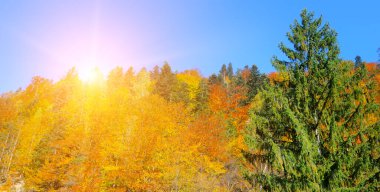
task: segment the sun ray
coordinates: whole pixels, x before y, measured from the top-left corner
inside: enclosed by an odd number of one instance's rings
[[[95,81],[96,79],[96,73],[94,69],[90,70],[92,69],[88,70],[82,70],[78,72],[79,77],[83,82],[90,83]]]

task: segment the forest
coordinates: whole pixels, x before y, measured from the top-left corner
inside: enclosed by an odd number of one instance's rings
[[[284,56],[274,56],[271,63],[277,71],[267,74],[261,73],[255,64],[236,70],[231,63],[222,65],[220,70],[206,78],[196,69],[174,71],[167,62],[150,70],[116,67],[105,77],[100,72],[92,82],[81,81],[75,68],[69,71],[63,78],[56,82],[39,76],[34,77],[26,88],[1,94],[0,101],[0,190],[5,191],[312,191],[380,191],[380,123],[379,119],[380,87],[379,62],[364,62],[359,56],[350,60],[341,60],[336,32],[326,23],[312,13],[304,10],[291,26],[286,36],[289,41],[278,45]]]

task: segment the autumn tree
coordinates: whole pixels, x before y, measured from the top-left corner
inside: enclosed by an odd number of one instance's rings
[[[154,94],[155,93],[159,95],[169,101],[173,98],[173,93],[174,87],[173,85],[175,84],[176,80],[175,74],[173,73],[171,68],[169,64],[167,63],[165,63],[160,70],[160,72],[158,75],[158,77],[152,76],[156,78],[154,90]]]
[[[194,112],[200,112],[205,110],[209,107],[207,105],[209,94],[209,89],[207,79],[202,79],[199,83],[199,85],[196,91],[195,101]]]
[[[256,65],[252,65],[250,69],[247,65],[241,70],[239,70],[236,76],[237,76],[235,82],[238,86],[240,86],[244,89],[246,97],[247,97],[242,104],[246,105],[250,103],[254,97],[262,87],[267,79],[265,75],[265,74],[259,72],[259,71]]]
[[[379,191],[379,152],[375,149],[379,148],[379,122],[365,123],[365,116],[377,110],[373,97],[367,90],[373,89],[372,81],[367,80],[366,70],[363,66],[356,69],[352,65],[339,61],[339,49],[336,39],[337,33],[327,24],[322,24],[322,18],[314,18],[313,14],[303,10],[301,14],[301,22],[295,21],[287,36],[293,47],[288,47],[281,43],[279,47],[283,53],[287,56],[288,60],[273,59],[273,66],[281,73],[288,74],[287,83],[267,85],[264,90],[255,97],[256,106],[252,107],[249,125],[246,130],[246,142],[249,147],[245,152],[245,159],[247,164],[246,178],[252,185],[265,190],[274,191],[298,191],[350,190]]]
[[[178,95],[183,98],[181,100],[188,104],[189,109],[193,110],[194,111],[199,103],[200,102],[202,102],[202,99],[205,98],[205,92],[204,94],[206,88],[204,83],[202,83],[203,78],[198,70],[186,70],[182,72],[177,74],[176,77],[177,77],[179,86],[177,86],[177,92],[182,94]],[[183,100],[184,97],[187,100]],[[185,90],[180,90],[180,89],[184,89]],[[186,95],[183,94],[188,94]]]
[[[160,67],[156,65],[156,67],[155,65],[153,69],[150,73],[150,76],[152,81],[157,81],[159,77],[160,71]]]
[[[173,102],[181,102],[188,103],[189,101],[189,90],[187,84],[184,82],[179,80],[176,75],[172,70],[169,64],[165,63],[161,68],[159,73],[157,73],[157,68],[155,67],[153,71],[150,75],[153,79],[154,80],[154,84],[153,93],[159,95],[168,101]]]

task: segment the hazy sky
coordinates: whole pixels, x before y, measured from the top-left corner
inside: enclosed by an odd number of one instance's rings
[[[299,14],[303,8],[314,11],[316,16],[321,15],[337,31],[342,58],[353,60],[356,55],[360,55],[364,61],[377,61],[379,57],[376,50],[380,47],[380,0],[349,1],[345,0],[285,0],[239,0],[150,0],[94,0],[90,1],[80,0],[1,0],[0,8],[0,93],[26,86],[34,75],[38,75],[56,80],[64,76],[69,69],[75,65],[79,72],[97,66],[105,73],[116,66],[141,68],[146,66],[149,70],[155,65],[160,65],[167,60],[175,70],[197,68],[205,75],[217,72],[222,64],[231,62],[235,68],[241,68],[245,65],[257,64],[260,70],[266,73],[274,70],[270,62],[273,55],[283,56],[278,49],[279,42],[286,41],[285,35],[294,19],[299,19]]]

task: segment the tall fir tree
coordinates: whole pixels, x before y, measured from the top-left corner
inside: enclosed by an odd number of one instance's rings
[[[355,67],[360,67],[362,64],[363,66],[363,64],[362,60],[360,56],[356,56],[355,59]]]
[[[107,82],[109,90],[112,91],[114,90],[112,89],[116,89],[124,85],[123,76],[123,69],[121,67],[117,67],[111,71],[110,72],[108,76]]]
[[[160,69],[159,66],[156,65],[156,67],[155,65],[153,69],[150,73],[150,77],[152,81],[157,81],[159,77],[160,73]]]
[[[248,65],[247,65],[242,69],[244,70],[238,70],[236,73],[235,84],[238,86],[242,87],[246,93],[245,92],[246,97],[247,98],[243,100],[242,104],[245,105],[249,104],[255,96],[265,83],[267,79],[266,75],[259,72],[259,71],[256,65],[252,65],[250,69]]]
[[[127,71],[125,72],[124,77],[124,83],[127,88],[130,89],[132,88],[135,81],[135,73],[133,67],[131,67],[133,66],[129,67]]]
[[[337,33],[326,24],[322,24],[322,17],[315,19],[312,13],[303,10],[301,14],[301,23],[296,20],[287,36],[294,48],[290,48],[281,43],[279,47],[289,60],[273,59],[273,65],[280,73],[287,74],[286,83],[279,83],[272,86],[267,84],[262,92],[255,97],[255,104],[251,110],[249,123],[247,127],[245,140],[248,148],[244,153],[246,166],[245,177],[254,186],[265,190],[276,191],[379,191],[379,173],[380,169],[379,154],[379,120],[368,121],[369,116],[378,114],[373,95],[370,91],[374,86],[364,66],[355,68],[353,62],[342,62],[339,58],[339,49],[336,39]]]
[[[252,65],[250,70],[250,74],[247,82],[248,90],[248,96],[247,94],[248,101],[251,101],[258,92],[258,91],[263,85],[266,79],[266,77],[265,75],[260,73],[256,65]]]
[[[166,61],[159,72],[161,73],[157,73],[157,67],[154,68],[150,75],[150,78],[153,79],[154,84],[153,89],[153,93],[159,95],[169,102],[182,102],[186,104],[190,103],[189,102],[189,91],[188,87],[186,83],[180,82],[176,76],[176,73],[173,72],[170,66]]]
[[[177,82],[177,80],[174,73],[173,73],[171,68],[169,64],[165,62],[165,63],[162,67],[155,83],[155,86],[153,92],[161,96],[168,101],[172,101],[173,99],[173,95],[174,87],[176,86]],[[154,75],[153,78],[155,78]]]
[[[209,86],[207,80],[207,79],[202,79],[197,89],[196,96],[195,100],[196,100],[194,111],[195,112],[200,112],[206,109],[207,107],[207,103],[209,95],[208,90],[209,92]]]
[[[220,82],[218,76],[216,74],[212,74],[208,79],[208,86],[216,84],[219,84]]]
[[[228,66],[227,71],[227,75],[230,80],[232,80],[232,79],[234,75],[234,73],[232,63],[229,63]]]
[[[227,68],[225,64],[223,64],[221,70],[220,69],[218,77],[220,82],[222,82],[223,86],[224,85],[226,84],[227,76]]]

